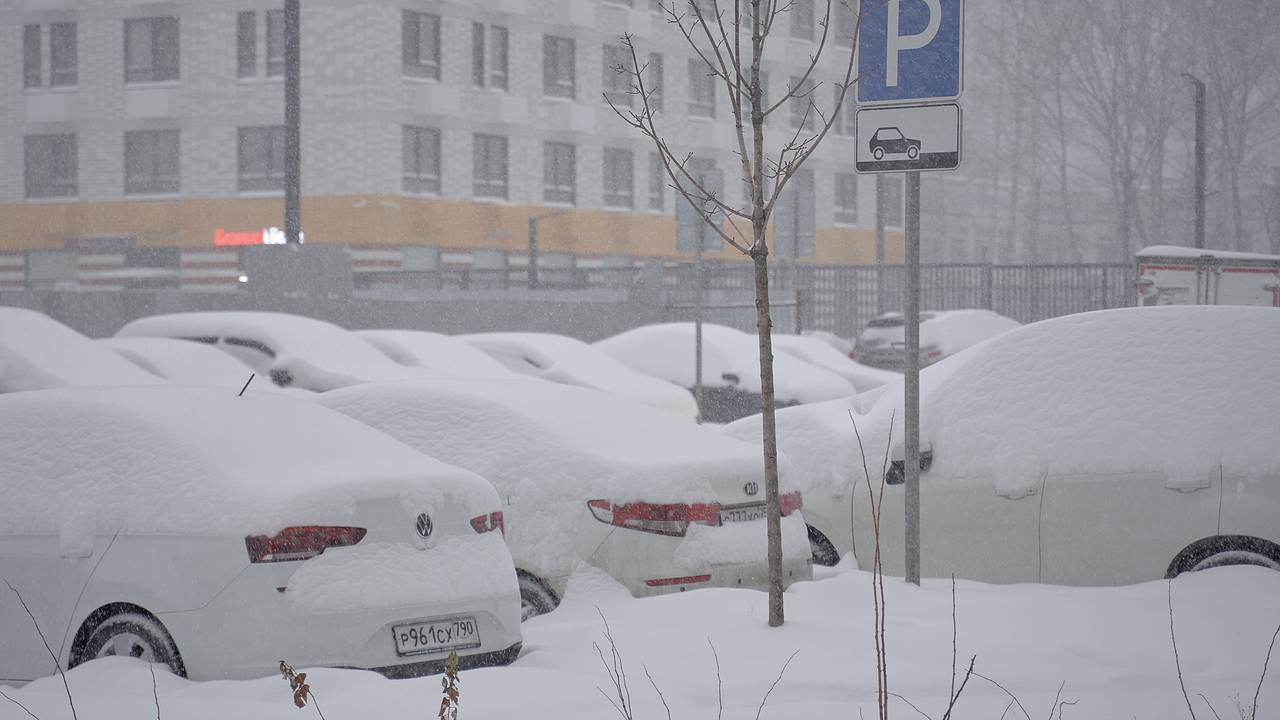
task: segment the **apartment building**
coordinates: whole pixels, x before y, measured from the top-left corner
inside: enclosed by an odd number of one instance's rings
[[[541,248],[584,255],[675,257],[675,202],[650,143],[616,117],[604,97],[624,106],[635,99],[613,66],[628,60],[619,36],[632,34],[661,107],[659,125],[679,150],[710,160],[725,172],[728,199],[744,202],[727,99],[652,0],[303,0],[301,17],[302,227],[307,242],[523,250],[529,218],[538,216]],[[0,0],[0,251],[118,244],[200,247],[283,224],[283,10],[270,0],[140,2],[136,0]],[[874,181],[853,175],[852,116],[848,112],[806,167],[816,198],[817,262],[868,263],[873,259]],[[781,88],[802,72],[822,29],[811,0],[798,0],[775,41],[777,53],[766,68],[768,88]],[[815,97],[829,113],[848,47],[833,44],[817,73]],[[803,118],[797,107],[771,115],[766,131],[772,146],[780,146]],[[890,233],[890,258],[901,257],[901,232]]]

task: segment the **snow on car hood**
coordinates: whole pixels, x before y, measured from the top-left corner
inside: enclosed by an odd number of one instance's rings
[[[410,330],[358,330],[353,333],[378,349],[396,362],[407,366],[428,368],[444,374],[459,377],[513,378],[518,376],[491,357],[460,338],[433,332]]]
[[[866,390],[901,379],[901,373],[860,364],[839,351],[825,341],[812,337],[776,333],[771,336],[776,349],[841,376],[857,390]]]
[[[434,507],[453,502],[482,513],[499,505],[496,492],[474,474],[436,461],[359,423],[309,401],[267,396],[237,397],[235,391],[173,386],[38,391],[0,396],[0,524],[0,533],[60,532],[64,543],[75,543],[104,532],[204,534],[270,533],[290,524],[340,524],[352,517],[360,500],[398,499],[405,507]]]
[[[41,313],[21,308],[0,307],[0,393],[66,387],[165,384],[163,380],[139,368],[109,349],[98,345],[85,336]]]
[[[695,329],[693,323],[667,323],[640,327],[597,342],[595,346],[642,373],[687,387],[694,386]],[[703,324],[703,383],[711,387],[735,385],[724,376],[737,376],[736,386],[747,392],[761,393],[758,341],[755,336],[721,325]],[[783,353],[774,352],[774,390],[779,400],[807,403],[843,397],[852,393],[851,385],[840,376]]]
[[[268,361],[271,369],[288,371],[297,386],[321,391],[358,383],[440,376],[424,368],[412,368],[400,365],[369,344],[337,325],[308,317],[272,312],[189,312],[147,317],[129,323],[116,334],[122,337],[152,336],[185,338],[200,337],[230,337],[250,340],[269,348],[276,355]]]
[[[1279,424],[1273,399],[1280,397],[1280,313],[1273,309],[1223,306],[1171,306],[1100,311],[1056,318],[1014,329],[921,371],[921,441],[935,453],[930,476],[992,476],[1000,484],[1035,482],[1044,474],[1162,472],[1173,482],[1224,472],[1251,475],[1280,475]],[[799,472],[833,484],[862,479],[862,462],[852,424],[857,421],[872,478],[879,477],[892,416],[894,445],[902,438],[902,384],[887,385],[868,406],[863,396],[777,412],[779,447],[789,453]],[[745,439],[759,434],[758,415],[727,426],[724,432]],[[1231,357],[1231,371],[1223,372],[1222,358]]]
[[[672,412],[688,419],[696,419],[697,406],[691,393],[683,387],[637,371],[603,351],[575,338],[546,333],[485,333],[462,336],[469,343],[488,352],[499,354],[517,354],[535,361],[544,367],[535,376],[556,382],[593,388],[629,398],[648,405]]]

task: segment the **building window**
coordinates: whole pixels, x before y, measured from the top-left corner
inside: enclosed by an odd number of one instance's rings
[[[650,109],[655,113],[663,109],[663,56],[658,53],[650,53],[649,57],[647,82],[650,93],[649,102]]]
[[[173,81],[179,80],[179,26],[177,17],[151,17],[125,20],[125,79],[127,83]]]
[[[240,192],[283,191],[285,183],[284,171],[285,157],[285,131],[283,126],[239,127],[238,136],[238,188]]]
[[[715,77],[710,74],[710,70],[701,59],[689,59],[688,64],[688,81],[690,90],[688,108],[688,113],[693,116],[715,118]]]
[[[855,136],[855,121],[854,90],[851,86],[846,93],[842,104],[836,105],[840,98],[840,88],[837,84],[833,89],[833,105],[836,116],[832,125],[832,131],[835,135],[851,137]]]
[[[836,173],[835,178],[834,219],[837,224],[853,225],[857,223],[857,175],[850,173]]]
[[[441,55],[440,38],[440,19],[438,15],[408,10],[402,10],[402,74],[408,77],[440,79],[440,59]]]
[[[256,13],[252,11],[237,12],[237,48],[238,78],[251,78],[256,76]]]
[[[439,194],[441,187],[441,131],[435,128],[412,126],[403,126],[402,131],[402,163],[403,167],[402,188],[405,193],[420,194]]]
[[[69,87],[77,85],[78,79],[77,23],[73,22],[59,22],[50,25],[50,87]]]
[[[632,100],[631,65],[629,51],[622,45],[604,45],[602,52],[602,83],[604,99],[608,102],[620,107],[632,107]]]
[[[508,137],[496,135],[476,134],[473,137],[473,196],[480,198],[489,198],[508,199]]]
[[[666,171],[661,156],[657,153],[651,153],[649,163],[649,206],[651,210],[661,211],[665,209],[665,191],[667,179]]]
[[[837,2],[832,9],[835,24],[831,31],[834,35],[834,41],[837,46],[844,47],[853,47],[854,43],[853,35],[857,27],[857,14],[850,2]]]
[[[633,153],[629,150],[617,148],[605,148],[603,155],[603,179],[604,185],[603,204],[607,207],[632,209],[634,205]]]
[[[126,195],[139,194],[156,194],[177,193],[180,189],[180,138],[178,130],[160,130],[156,131],[130,131],[125,133],[125,191]]]
[[[884,201],[885,225],[897,227],[904,227],[904,199],[902,179],[895,175],[884,174],[886,175],[877,175],[877,182],[885,182],[884,191]]]
[[[37,24],[24,26],[23,39],[24,65],[24,88],[38,88],[42,86],[42,77],[41,26]]]
[[[473,84],[478,87],[487,87],[508,91],[509,67],[509,37],[507,28],[500,26],[487,26],[478,22],[473,24],[472,40]]]
[[[813,78],[805,78],[802,83],[800,76],[792,76],[790,87],[791,97],[789,101],[792,129],[798,129],[803,125],[804,130],[814,130],[815,124],[816,110],[812,107],[815,84]]]
[[[575,59],[575,41],[571,38],[543,35],[543,44],[544,96],[573,98],[575,94],[575,80],[576,76]]]
[[[266,77],[283,77],[285,72],[285,27],[283,10],[271,10],[266,13]]]
[[[29,135],[25,139],[24,168],[25,192],[26,198],[64,198],[75,197],[78,193],[78,144],[76,134]]]
[[[576,200],[576,148],[573,144],[547,141],[544,145],[544,201],[573,204]]]
[[[814,0],[791,0],[790,12],[791,18],[791,37],[800,39],[811,40],[813,36],[814,24]]]

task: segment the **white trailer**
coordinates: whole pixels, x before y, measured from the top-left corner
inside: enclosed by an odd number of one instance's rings
[[[1151,246],[1136,253],[1137,277],[1137,305],[1142,306],[1184,304],[1241,305],[1280,307],[1280,256],[1171,246]]]

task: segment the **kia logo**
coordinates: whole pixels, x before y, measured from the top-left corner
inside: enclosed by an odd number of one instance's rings
[[[424,539],[428,539],[433,531],[433,524],[430,516],[426,513],[422,513],[417,516],[415,524],[415,528],[418,535]]]
[[[745,494],[749,496],[754,496],[758,494],[759,490],[758,482],[753,481],[748,481],[743,487]]]

